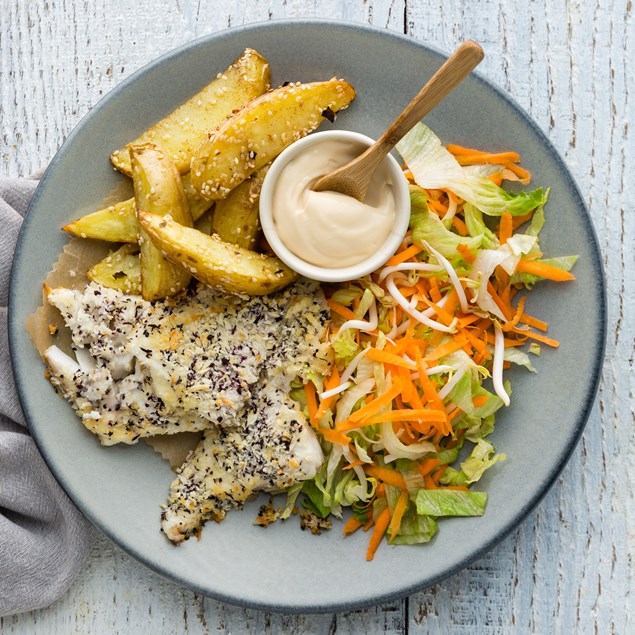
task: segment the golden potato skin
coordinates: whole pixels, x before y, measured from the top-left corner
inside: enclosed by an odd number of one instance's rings
[[[132,145],[140,145],[152,143],[161,148],[172,160],[181,174],[189,171],[191,158],[197,148],[222,121],[234,111],[267,91],[270,84],[270,70],[266,59],[253,49],[247,49],[223,72],[218,74],[214,80],[163,119],[156,123],[125,147],[114,151],[110,157],[114,166],[124,174],[131,175],[131,166],[128,147]]]
[[[137,213],[138,219],[143,212],[156,214],[159,218],[168,214],[182,224],[192,228],[193,222],[178,170],[166,154],[151,144],[132,146],[130,152]],[[165,258],[147,235],[141,226],[139,230],[142,294],[146,300],[155,300],[178,294],[188,286],[191,276],[187,272]]]
[[[174,263],[177,263],[204,284],[231,293],[253,295],[265,295],[282,289],[297,278],[297,274],[285,265],[277,257],[258,253],[224,242],[217,235],[208,236],[194,229],[183,226],[171,219],[140,211],[139,216],[140,225],[161,252]]]
[[[315,130],[324,119],[323,113],[328,110],[334,113],[348,106],[355,96],[354,88],[345,81],[333,79],[328,81],[303,84],[297,83],[278,88],[254,100],[226,120],[196,151],[191,163],[191,182],[204,198],[212,200],[223,199],[236,187],[257,170],[265,166],[292,143]]]
[[[139,230],[136,213],[135,199],[131,198],[82,217],[63,227],[64,231],[83,238],[90,238],[113,242],[136,243],[138,239]],[[182,176],[183,187],[188,201],[193,220],[197,221],[214,204],[202,198],[193,188],[188,174]]]
[[[260,230],[259,213],[259,207],[260,193],[265,176],[269,168],[268,164],[255,173],[248,179],[235,188],[225,199],[217,201],[212,218],[212,233],[218,235],[222,240],[244,248],[253,250],[256,246]]]
[[[141,295],[142,290],[141,281],[140,247],[136,244],[125,244],[96,264],[88,271],[87,276],[90,280],[98,283],[106,287],[118,290],[128,295]]]

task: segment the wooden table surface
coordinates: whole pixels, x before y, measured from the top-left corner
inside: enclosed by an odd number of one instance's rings
[[[79,120],[110,89],[153,58],[193,38],[239,24],[279,18],[324,17],[372,24],[406,34],[448,52],[467,37],[481,42],[487,55],[480,71],[504,89],[528,111],[566,159],[591,210],[603,252],[608,285],[609,324],[606,361],[599,395],[583,437],[560,479],[527,521],[491,552],[454,577],[401,601],[341,615],[293,616],[239,609],[198,595],[154,575],[104,538],[98,539],[83,570],[67,594],[49,608],[0,619],[2,633],[267,633],[635,633],[635,520],[634,357],[635,310],[635,216],[634,165],[635,32],[631,0],[467,0],[452,2],[441,0],[137,0],[129,3],[116,0],[0,0],[0,176],[28,174],[44,166]]]

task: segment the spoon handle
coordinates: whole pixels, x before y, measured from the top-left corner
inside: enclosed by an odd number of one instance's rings
[[[388,154],[403,136],[408,132],[426,115],[467,77],[471,72],[483,59],[484,53],[480,45],[469,39],[460,45],[412,100],[371,148],[367,153],[377,154],[377,164]]]

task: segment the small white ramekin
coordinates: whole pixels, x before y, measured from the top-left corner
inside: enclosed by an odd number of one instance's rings
[[[265,177],[260,196],[260,221],[265,236],[269,244],[278,257],[288,266],[305,277],[324,282],[339,282],[357,279],[379,268],[395,253],[402,241],[408,228],[411,207],[408,183],[399,164],[393,156],[389,155],[384,159],[395,182],[395,221],[389,236],[380,248],[370,258],[351,266],[340,268],[328,268],[315,265],[307,262],[289,250],[281,240],[275,226],[273,218],[273,196],[278,176],[283,168],[294,158],[308,149],[310,145],[329,139],[355,141],[365,148],[375,142],[370,138],[357,132],[334,130],[309,135],[291,145],[275,159]]]

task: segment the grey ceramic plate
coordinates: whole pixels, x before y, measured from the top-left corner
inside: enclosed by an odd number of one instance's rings
[[[339,527],[319,537],[300,531],[295,520],[263,529],[253,526],[257,503],[229,516],[221,525],[207,524],[200,542],[193,539],[175,549],[159,531],[159,503],[164,502],[172,476],[164,461],[147,446],[102,448],[45,380],[42,364],[24,329],[25,318],[38,306],[42,281],[67,240],[56,228],[94,207],[107,196],[119,179],[108,161],[108,154],[187,98],[249,46],[267,56],[273,71],[273,83],[343,77],[354,83],[359,97],[335,124],[376,137],[442,62],[442,56],[411,39],[381,30],[329,22],[295,21],[252,25],[198,40],[150,63],[100,101],[70,136],[49,167],[35,195],[21,234],[13,270],[10,303],[10,343],[17,385],[34,436],[50,468],[69,495],[92,522],[130,554],[159,573],[201,593],[246,606],[288,611],[333,611],[363,606],[410,593],[452,574],[496,544],[522,520],[547,491],[568,459],[583,428],[596,391],[603,352],[605,325],[604,283],[598,247],[586,207],[564,164],[535,125],[503,93],[478,77],[471,77],[426,120],[445,141],[488,148],[514,148],[534,175],[534,184],[552,187],[542,242],[547,254],[580,254],[575,283],[559,286],[547,283],[529,299],[530,311],[550,322],[550,335],[561,340],[559,351],[546,350],[537,362],[538,374],[509,372],[514,388],[512,407],[499,415],[494,442],[510,459],[488,472],[481,485],[490,493],[485,517],[441,521],[438,536],[428,546],[383,546],[372,563],[364,562],[367,534],[343,539]],[[570,325],[571,315],[576,315],[575,330]]]

